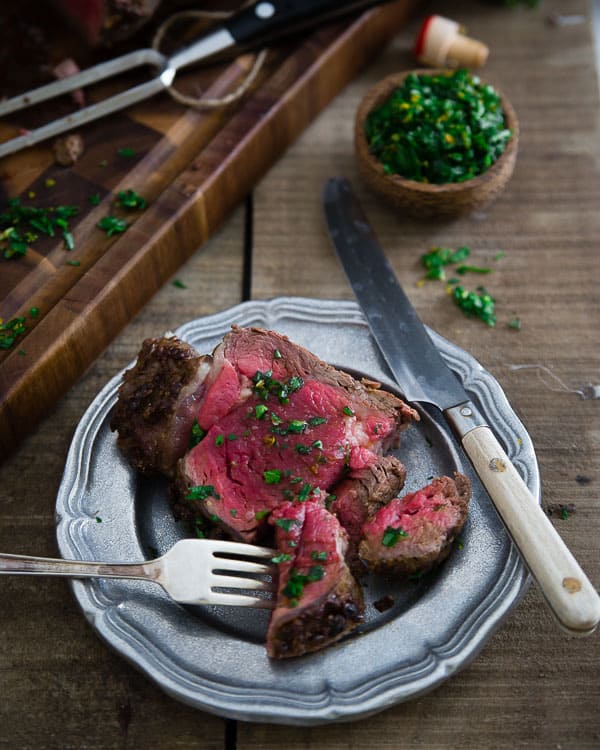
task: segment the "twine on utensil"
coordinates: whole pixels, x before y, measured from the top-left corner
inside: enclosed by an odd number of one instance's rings
[[[264,49],[257,54],[253,63],[240,84],[231,92],[224,96],[216,98],[203,98],[186,95],[171,85],[166,89],[173,99],[179,103],[197,109],[215,109],[228,106],[243,97],[253,84],[265,62],[268,50]],[[207,19],[217,20],[227,18],[232,14],[230,12],[214,11],[203,11],[190,10],[178,12],[172,15],[163,22],[158,29],[152,41],[152,48],[158,51],[166,33],[175,22],[184,19],[190,20]]]

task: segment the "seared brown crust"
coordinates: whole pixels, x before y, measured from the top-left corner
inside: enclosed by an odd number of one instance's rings
[[[467,516],[471,490],[469,478],[456,472],[453,479],[446,476],[436,478],[431,484],[419,491],[393,501],[379,511],[372,520],[363,527],[364,537],[359,546],[359,557],[370,571],[402,577],[425,572],[442,562],[448,555],[457,536],[461,531]],[[392,510],[397,510],[396,519],[406,511],[402,528],[409,533],[391,547],[384,546],[382,541]],[[441,512],[436,516],[439,509],[424,502],[421,508],[414,504],[417,497],[423,497],[448,509],[444,517]],[[391,526],[397,528],[397,523]]]
[[[362,591],[351,573],[346,569],[334,588],[329,592],[327,597],[316,601],[295,614],[286,622],[279,622],[276,636],[268,641],[267,652],[270,658],[286,658],[299,656],[319,650],[338,641],[357,627],[363,620],[364,603]]]
[[[171,474],[177,461],[188,448],[194,416],[192,409],[186,409],[186,400],[194,397],[202,387],[201,365],[207,358],[199,355],[193,347],[174,337],[164,337],[144,340],[135,365],[125,372],[110,424],[111,429],[118,432],[118,446],[134,468],[143,473],[158,473]]]

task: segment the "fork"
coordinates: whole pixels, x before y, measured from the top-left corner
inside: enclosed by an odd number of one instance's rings
[[[187,604],[206,604],[253,607],[271,609],[275,606],[272,598],[258,596],[260,592],[268,594],[276,590],[277,579],[276,566],[270,562],[275,550],[238,542],[196,539],[185,539],[179,541],[161,557],[139,563],[109,563],[48,558],[0,553],[0,574],[50,575],[77,578],[109,578],[142,580],[158,583],[174,601]]]

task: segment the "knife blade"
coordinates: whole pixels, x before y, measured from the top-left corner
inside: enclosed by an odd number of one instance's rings
[[[466,390],[439,353],[398,280],[349,182],[344,177],[334,177],[327,181],[322,195],[326,222],[331,240],[379,349],[407,400],[431,404],[440,410],[456,435],[488,493],[523,559],[537,583],[560,626],[571,635],[590,635],[600,620],[600,597],[508,457],[506,453],[472,402]]]

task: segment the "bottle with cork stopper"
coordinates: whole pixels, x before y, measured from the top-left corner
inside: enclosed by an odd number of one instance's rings
[[[415,46],[415,56],[422,63],[436,67],[451,67],[478,68],[484,66],[490,50],[484,43],[466,36],[458,23],[442,16],[436,15],[429,15],[422,24]]]

